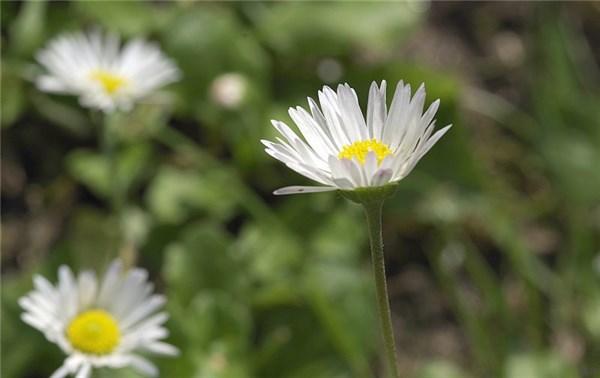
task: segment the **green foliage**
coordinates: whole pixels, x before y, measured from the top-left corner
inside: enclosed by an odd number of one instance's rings
[[[70,2],[2,2],[2,129],[3,133],[2,377],[46,377],[63,359],[59,349],[21,321],[17,299],[32,288],[31,277],[39,273],[54,281],[59,264],[102,270],[124,247],[137,251],[140,265],[149,270],[158,290],[168,297],[170,341],[182,351],[180,358],[156,358],[163,376],[210,378],[382,377],[381,351],[363,215],[357,206],[332,193],[279,198],[270,194],[278,187],[307,181],[265,155],[258,140],[275,136],[268,120],[279,119],[291,124],[286,108],[302,104],[325,83],[347,82],[355,87],[364,106],[371,80],[388,79],[388,101],[397,80],[427,86],[427,104],[440,97],[438,125],[455,124],[384,205],[384,234],[391,298],[403,376],[422,378],[486,377],[527,378],[596,376],[600,370],[600,89],[593,26],[600,23],[592,5],[558,6],[527,5],[527,16],[511,15],[513,23],[502,21],[513,5],[472,5],[407,2],[360,2],[220,3],[121,1],[78,1]],[[97,27],[119,33],[126,39],[140,37],[154,39],[182,70],[183,79],[139,105],[130,113],[106,118],[81,108],[74,98],[39,92],[32,83],[36,50],[57,33]],[[509,67],[493,53],[506,25],[520,25],[508,33],[524,44],[521,64]],[[215,79],[226,73],[238,73],[245,91],[239,103],[229,106],[215,96]],[[97,377],[132,378],[136,372],[100,370]],[[322,72],[328,64],[339,70],[333,77]]]

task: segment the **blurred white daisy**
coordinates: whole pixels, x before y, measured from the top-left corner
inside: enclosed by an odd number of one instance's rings
[[[180,76],[177,66],[165,56],[157,45],[141,39],[134,39],[121,47],[120,38],[113,34],[102,35],[99,31],[86,34],[77,32],[64,34],[50,41],[35,57],[47,72],[37,78],[37,85],[42,91],[76,95],[83,106],[99,109],[108,112],[116,110],[129,110],[136,101],[152,93],[161,87],[177,80]]]
[[[320,108],[312,98],[308,98],[310,113],[301,107],[290,108],[289,113],[304,138],[299,136],[283,122],[273,120],[272,124],[284,138],[277,138],[277,142],[262,140],[268,154],[284,163],[293,170],[323,185],[319,186],[294,186],[278,189],[274,194],[289,194],[331,191],[383,186],[400,180],[407,176],[417,163],[450,127],[450,124],[432,135],[435,125],[433,118],[440,104],[438,99],[423,113],[425,98],[425,89],[422,84],[411,99],[411,85],[404,85],[402,81],[398,84],[388,112],[386,102],[386,81],[379,86],[373,81],[369,94],[366,121],[360,108],[356,92],[347,84],[339,85],[337,92],[326,86],[318,93]]]
[[[19,300],[19,304],[24,310],[21,320],[43,332],[48,340],[58,345],[68,356],[63,364],[50,378],[60,378],[73,374],[78,378],[90,377],[92,369],[101,367],[118,368],[129,366],[148,376],[158,376],[158,371],[155,365],[139,354],[144,352],[172,356],[177,355],[178,351],[175,347],[160,340],[168,336],[168,331],[162,326],[169,316],[164,312],[156,312],[165,304],[165,296],[153,294],[153,285],[147,281],[148,272],[139,268],[123,271],[120,261],[114,261],[100,282],[92,271],[83,271],[76,278],[68,266],[59,267],[58,285],[54,286],[42,276],[34,276],[35,289]]]

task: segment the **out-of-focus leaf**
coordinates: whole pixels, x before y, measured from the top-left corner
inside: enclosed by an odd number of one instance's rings
[[[305,274],[306,297],[318,317],[325,332],[340,354],[345,358],[356,376],[368,376],[369,366],[366,357],[376,348],[372,341],[377,339],[374,332],[376,328],[375,309],[376,305],[371,276],[357,266],[348,266],[337,263],[333,264],[311,265],[310,271]],[[354,332],[347,332],[350,328]]]
[[[26,56],[31,55],[35,49],[40,45],[43,40],[44,36],[46,8],[46,1],[42,0],[40,1],[34,1],[24,2],[17,18],[11,26],[11,47],[17,55]]]
[[[72,215],[72,219],[67,228],[67,246],[71,254],[72,260],[78,262],[77,266],[89,268],[95,267],[99,270],[115,257],[116,257],[121,246],[122,238],[118,220],[116,217],[108,216],[92,208],[80,208],[76,213]]]
[[[150,164],[151,160],[151,149],[149,145],[144,143],[140,143],[126,146],[116,153],[113,158],[116,160],[112,167],[107,156],[85,149],[76,150],[70,153],[67,158],[67,166],[71,174],[79,181],[88,187],[92,192],[101,197],[107,198],[112,191],[119,190],[122,194],[132,189],[135,184],[144,174],[144,168]]]
[[[15,67],[4,59],[2,60],[1,89],[3,94],[0,99],[1,103],[1,110],[0,114],[1,118],[1,127],[4,128],[11,126],[23,111],[25,103],[24,91],[22,79],[18,77]]]
[[[236,189],[232,184],[231,178],[228,172],[216,169],[203,172],[199,172],[195,170],[186,170],[173,167],[165,167],[160,170],[150,185],[146,199],[150,209],[159,220],[165,222],[179,222],[198,212],[205,212],[218,219],[226,219],[231,213],[236,202]]]
[[[164,48],[178,63],[185,74],[184,80],[177,87],[181,89],[181,95],[188,100],[184,105],[186,110],[202,119],[210,93],[209,88],[213,80],[221,73],[234,72],[247,73],[256,78],[265,76],[265,70],[268,66],[265,53],[255,39],[251,38],[250,32],[243,27],[234,16],[231,10],[211,4],[203,4],[202,6],[185,9],[169,24],[164,36]]]
[[[545,139],[547,141],[542,147],[542,152],[549,163],[548,166],[554,174],[558,183],[561,187],[564,195],[569,196],[572,200],[582,204],[591,203],[597,203],[600,191],[600,171],[597,166],[600,162],[600,143],[593,145],[593,139],[586,139],[583,135],[577,136],[577,133],[569,132],[564,135],[555,135],[554,137]],[[560,150],[560,154],[556,153]]]
[[[110,115],[108,119],[109,126],[113,137],[122,142],[129,143],[134,143],[153,135],[163,127],[167,127],[166,122],[171,110],[173,100],[170,92],[165,90],[152,96],[142,100],[128,113],[118,113]]]
[[[461,369],[452,363],[448,361],[436,361],[430,362],[420,369],[416,376],[418,378],[464,378],[469,377]]]
[[[575,378],[579,376],[576,369],[565,361],[559,356],[551,353],[539,354],[530,354],[524,353],[524,354],[513,356],[508,359],[506,366],[506,371],[505,378]]]
[[[356,213],[358,219],[348,215],[349,211],[338,211],[323,220],[310,243],[310,251],[314,251],[307,262],[304,275],[305,294],[326,333],[340,354],[344,357],[356,376],[368,376],[369,372],[367,356],[374,352],[375,346],[371,341],[375,339],[375,299],[371,272],[362,268],[368,261],[368,255],[362,216]],[[349,334],[348,329],[356,330]]]
[[[166,259],[164,267],[164,275],[169,285],[170,289],[183,304],[192,298],[198,291],[212,289],[230,290],[234,291],[238,289],[240,282],[244,277],[238,274],[239,265],[238,258],[231,249],[231,240],[229,235],[219,227],[210,223],[193,223],[184,229],[179,239],[171,244],[165,252]]]
[[[274,4],[261,11],[256,22],[263,37],[269,45],[280,53],[295,57],[302,57],[308,53],[312,55],[325,54],[330,56],[343,53],[351,47],[355,47],[380,53],[397,43],[406,36],[408,31],[422,18],[422,12],[418,10],[426,3],[393,2],[395,3],[296,3]]]
[[[109,192],[110,181],[111,177],[109,173],[109,166],[105,157],[90,150],[79,149],[71,152],[67,158],[67,167],[69,171],[77,180],[81,182],[97,195],[101,197],[106,197]]]
[[[141,245],[146,239],[151,226],[152,220],[148,213],[137,207],[129,207],[122,213],[121,225],[124,237],[129,241],[133,242],[137,246]]]
[[[207,354],[200,358],[195,359],[196,368],[194,373],[196,377],[217,378],[237,378],[252,377],[248,364],[238,357],[232,354],[225,343],[221,342],[216,342],[218,343],[209,344],[211,347]]]
[[[326,377],[337,376],[346,377],[345,373],[338,373],[347,371],[341,363],[329,340],[323,337],[320,323],[313,313],[307,310],[305,306],[296,305],[294,306],[276,306],[261,312],[261,323],[268,325],[270,330],[276,330],[285,336],[276,349],[271,351],[267,358],[261,359],[255,375],[261,377]],[[330,375],[333,371],[337,374]]]
[[[146,168],[152,166],[153,158],[151,145],[147,143],[142,142],[124,146],[117,154],[116,170],[113,174],[113,179],[119,181],[118,183],[121,190],[126,191],[134,189],[146,172]]]
[[[86,136],[91,134],[93,130],[89,119],[82,109],[67,104],[59,101],[55,96],[38,93],[32,93],[30,97],[32,103],[36,110],[45,118],[57,126],[62,128],[77,136]],[[74,98],[72,101],[76,101]]]
[[[588,301],[585,305],[582,312],[582,316],[583,322],[589,332],[598,340],[600,340],[600,295],[596,292]]]
[[[286,303],[293,299],[298,295],[296,279],[304,251],[284,234],[265,225],[250,224],[241,231],[236,243],[236,250],[240,258],[244,261],[246,274],[256,286],[254,301],[261,304]]]
[[[155,12],[153,8],[145,5],[143,1],[132,0],[123,2],[117,1],[98,2],[94,1],[80,1],[74,2],[75,11],[84,17],[93,19],[99,22],[105,29],[119,33],[125,36],[134,36],[145,35],[154,29],[157,25],[159,20],[157,17],[162,15],[166,16],[170,8],[166,6],[163,10],[167,12]]]
[[[339,209],[326,218],[322,219],[321,223],[314,233],[311,242],[311,250],[315,251],[315,257],[325,261],[334,261],[337,263],[356,263],[360,261],[367,261],[369,255],[368,250],[366,231],[364,216],[357,206],[351,205],[353,209]]]
[[[196,344],[202,346],[207,346],[217,340],[226,342],[229,347],[233,349],[231,352],[238,352],[242,350],[246,352],[247,343],[250,330],[250,316],[249,309],[241,302],[232,295],[218,291],[208,290],[201,290],[195,295],[190,304],[187,314],[190,318],[198,318],[198,321],[184,324],[183,327],[187,337]]]

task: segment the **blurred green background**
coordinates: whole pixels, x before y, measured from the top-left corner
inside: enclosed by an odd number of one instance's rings
[[[437,125],[455,125],[403,183],[384,211],[387,268],[402,377],[429,378],[482,377],[539,378],[600,377],[600,3],[337,3],[43,2],[2,2],[2,377],[46,377],[63,362],[59,349],[19,320],[18,298],[32,288],[31,276],[39,272],[54,281],[59,264],[102,270],[123,248],[139,251],[139,264],[150,271],[158,290],[168,295],[170,341],[184,351],[179,359],[156,358],[164,377],[241,378],[382,377],[380,345],[364,220],[360,208],[334,194],[275,197],[270,192],[280,186],[309,183],[264,153],[258,139],[274,137],[270,118],[292,123],[286,113],[289,106],[303,105],[324,84],[351,83],[365,106],[370,81],[426,83],[429,103],[441,97]],[[117,136],[116,172],[111,172],[101,149],[93,114],[79,107],[75,98],[40,93],[32,84],[35,51],[61,31],[99,28],[131,38],[141,36],[157,41],[182,69],[184,78],[156,98],[110,121]],[[116,212],[107,195],[112,184],[120,188],[122,204]],[[100,371],[100,377],[136,377],[132,371]]]

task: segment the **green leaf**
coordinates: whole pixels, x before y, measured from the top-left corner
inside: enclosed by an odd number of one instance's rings
[[[509,358],[506,364],[506,378],[575,378],[579,376],[576,369],[558,355],[551,353],[530,353],[526,354],[516,355]]]
[[[119,221],[116,217],[105,214],[93,208],[87,207],[80,207],[75,213],[71,215],[71,221],[68,225],[65,240],[73,261],[77,262],[76,267],[80,266],[88,268],[96,267],[99,270],[117,256],[123,240]]]
[[[11,47],[19,56],[28,56],[32,55],[35,49],[40,45],[44,38],[46,15],[46,1],[41,0],[39,1],[29,1],[22,4],[21,10],[15,21],[11,26]]]
[[[23,81],[18,75],[17,67],[14,66],[20,63],[10,63],[3,59],[1,67],[2,71],[1,78],[1,89],[3,94],[0,98],[1,104],[1,110],[0,114],[1,118],[1,126],[4,128],[11,126],[18,118],[24,110],[25,102],[26,104]]]
[[[105,29],[119,33],[125,36],[137,36],[147,34],[157,26],[158,22],[157,18],[161,13],[152,11],[154,7],[140,1],[133,0],[124,2],[116,1],[109,1],[105,2],[95,1],[77,1],[73,3],[76,13],[81,18],[90,18],[95,20],[101,24]],[[160,9],[164,12],[168,11],[169,7],[161,7]]]
[[[418,371],[416,378],[464,378],[468,377],[461,369],[451,362],[447,361],[439,360],[435,361],[429,362]]]
[[[160,221],[173,223],[180,222],[198,212],[205,212],[218,219],[227,219],[231,214],[236,202],[235,187],[231,185],[229,173],[217,169],[201,172],[189,169],[182,169],[168,166],[161,169],[151,183],[147,193],[146,200],[151,211]]]
[[[169,290],[183,303],[187,303],[198,291],[211,288],[229,291],[235,291],[240,289],[240,281],[244,278],[238,274],[238,258],[231,250],[232,241],[229,235],[218,226],[211,223],[192,223],[183,230],[179,238],[168,246],[165,252],[164,276],[169,285]]]
[[[111,177],[109,173],[109,164],[105,157],[90,150],[80,149],[72,152],[68,155],[66,161],[67,167],[71,175],[86,186],[99,197],[107,197],[110,189],[110,181]]]
[[[121,193],[126,193],[134,188],[135,186],[144,175],[146,169],[151,163],[151,148],[149,144],[143,143],[136,143],[138,144],[129,145],[116,152],[115,156],[116,162],[114,167],[115,171],[111,173],[111,165],[106,156],[87,149],[79,149],[71,152],[67,157],[66,165],[69,171],[73,177],[83,184],[95,194],[100,197],[107,198],[112,190],[118,189]]]
[[[247,276],[256,286],[254,300],[262,305],[293,301],[298,293],[296,280],[304,251],[284,234],[267,225],[249,224],[241,232],[236,243],[236,250],[239,256],[244,262]]]
[[[304,57],[307,50],[312,55],[326,54],[329,56],[341,54],[351,47],[361,48],[376,52],[383,52],[407,36],[407,31],[422,19],[422,13],[417,10],[425,5],[417,3],[381,3],[377,2],[361,3],[317,3],[300,2],[296,3],[275,4],[262,10],[256,23],[263,37],[271,48],[288,57]]]

